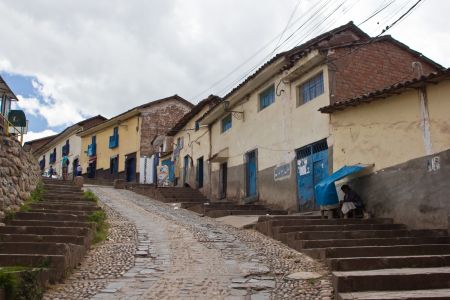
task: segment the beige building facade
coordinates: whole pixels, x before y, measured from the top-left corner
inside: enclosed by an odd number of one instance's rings
[[[333,161],[335,171],[345,165],[362,164],[374,165],[359,177],[351,179],[350,183],[362,196],[370,212],[378,216],[390,217],[416,228],[446,228],[447,217],[450,213],[450,205],[448,201],[450,168],[450,69],[392,86],[388,88],[322,108],[321,111],[331,116],[331,130],[334,141]]]

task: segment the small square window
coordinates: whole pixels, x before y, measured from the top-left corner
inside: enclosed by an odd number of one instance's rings
[[[320,73],[303,84],[299,87],[299,105],[304,104],[310,101],[324,93],[323,73]]]
[[[221,123],[222,127],[222,133],[227,131],[228,130],[232,127],[232,117],[230,113],[229,115],[228,115],[224,118],[223,118]]]
[[[198,120],[196,121],[195,122],[195,131],[198,131],[200,127],[200,121]]]
[[[273,103],[274,103],[275,99],[275,89],[274,85],[272,85],[261,93],[259,95],[259,105],[260,105],[259,109],[261,110],[267,107]]]

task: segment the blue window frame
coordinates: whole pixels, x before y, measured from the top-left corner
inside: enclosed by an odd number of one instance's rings
[[[196,121],[195,122],[195,131],[198,131],[200,127],[200,121],[198,120]]]
[[[275,99],[275,89],[274,85],[272,85],[261,93],[259,94],[259,98],[260,110],[261,110],[267,107],[273,103],[274,103]]]
[[[226,132],[228,130],[232,127],[232,118],[231,114],[230,114],[223,118],[221,122],[222,128],[222,133]]]
[[[109,148],[112,149],[118,147],[119,140],[118,127],[115,127],[113,130],[113,135],[109,137]]]
[[[299,91],[300,99],[299,103],[300,105],[308,102],[319,96],[324,93],[323,73],[320,73],[306,82],[302,85],[300,86]]]

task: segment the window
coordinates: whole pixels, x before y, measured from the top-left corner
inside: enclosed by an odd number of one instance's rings
[[[118,136],[119,131],[118,133],[118,127],[115,127],[113,130],[113,136]]]
[[[198,120],[196,121],[195,122],[195,131],[198,131],[200,127],[200,121]]]
[[[324,93],[323,73],[321,73],[309,80],[299,87],[299,105],[306,103],[312,100],[320,95]]]
[[[260,106],[259,109],[261,110],[267,107],[272,104],[275,100],[275,89],[274,85],[272,85],[261,93],[259,95],[259,102]]]
[[[226,132],[228,130],[232,127],[232,117],[230,113],[229,115],[228,115],[224,118],[223,118],[221,123],[222,127],[222,133]]]
[[[96,136],[94,136],[96,135],[92,136],[91,141],[92,144],[96,144]]]

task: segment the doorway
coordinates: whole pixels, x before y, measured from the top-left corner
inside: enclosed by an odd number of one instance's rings
[[[189,155],[185,155],[187,156],[184,156],[183,175],[183,185],[184,185],[188,184],[189,166]]]
[[[315,201],[314,186],[328,176],[328,148],[326,139],[314,143],[301,148],[296,151],[297,163],[297,193],[299,210],[303,212],[307,211],[318,210],[319,208]]]
[[[257,173],[256,175],[257,167],[257,159],[256,150],[252,151],[251,151],[246,154],[246,165],[245,169],[246,179],[246,195],[248,198],[251,197],[255,197],[257,194]]]
[[[78,159],[74,159],[72,165],[72,179],[73,179],[77,176],[78,176],[77,172],[78,174],[77,168],[79,163],[79,159],[77,158]]]
[[[136,154],[134,153],[135,154],[126,155],[125,166],[125,178],[127,182],[134,182],[136,179]]]
[[[203,157],[197,159],[197,186],[198,188],[202,188],[203,187],[204,169],[204,164]]]
[[[219,176],[219,198],[221,199],[225,199],[227,196],[227,163],[225,162],[220,165]]]

